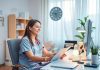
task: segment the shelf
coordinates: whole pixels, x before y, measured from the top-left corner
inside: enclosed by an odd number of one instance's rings
[[[23,37],[23,36],[25,32],[26,25],[28,24],[29,19],[27,19],[20,17],[16,18],[16,15],[14,14],[10,15],[9,14],[8,21],[8,26],[9,24],[8,28],[9,32],[8,30],[8,38],[18,38],[19,36],[19,38]]]
[[[18,31],[24,31],[26,29],[15,29]]]
[[[30,19],[24,19],[26,18],[18,17],[20,18],[16,18],[16,20],[25,20],[25,21]]]

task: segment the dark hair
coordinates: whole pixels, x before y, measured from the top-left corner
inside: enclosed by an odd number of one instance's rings
[[[31,38],[31,32],[29,28],[29,27],[33,27],[35,24],[35,23],[39,22],[41,25],[41,22],[37,20],[33,19],[29,20],[29,21],[26,27],[25,32],[23,37],[27,36],[32,46],[33,45],[34,45]],[[36,36],[37,43],[39,44],[39,41]]]

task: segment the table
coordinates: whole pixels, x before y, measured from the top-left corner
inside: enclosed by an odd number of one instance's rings
[[[96,68],[89,67],[85,67],[84,64],[80,64],[75,68],[73,69],[72,70],[100,70],[100,65]],[[71,70],[71,69],[69,69],[57,68],[52,67],[50,66],[54,64],[54,62],[52,62],[47,65],[41,68],[41,70]],[[60,61],[58,60],[57,60],[58,62]],[[70,52],[71,54],[71,51]],[[60,58],[60,60],[61,60],[61,59]]]
[[[87,67],[84,66],[84,64],[80,64],[75,68],[73,70],[100,70],[100,64],[99,67],[95,68]],[[58,68],[51,67],[51,65],[55,63],[52,62],[47,65],[41,68],[41,70],[70,70],[72,69],[68,69]]]

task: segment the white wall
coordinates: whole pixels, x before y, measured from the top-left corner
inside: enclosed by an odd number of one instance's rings
[[[10,9],[15,8],[23,10],[28,10],[28,5],[27,7],[28,3],[29,0],[0,0],[0,8],[3,9]]]
[[[29,12],[31,17],[32,15],[33,19],[39,19],[40,21],[41,17],[41,13],[42,5],[41,4],[42,0],[31,0],[28,2],[29,8]]]
[[[24,12],[22,11],[28,11],[29,10],[28,5],[28,1],[30,0],[0,0],[0,16],[1,14],[4,18],[4,26],[1,25],[2,22],[0,22],[0,31],[1,29],[0,34],[0,64],[3,64],[5,59],[5,40],[7,39],[8,33],[8,28],[7,21],[7,17],[9,13],[18,13],[20,11]]]
[[[44,19],[42,19],[46,17],[43,17],[43,11],[45,13],[43,9],[44,6],[43,5],[45,1],[46,0],[31,0],[28,2],[29,8],[29,12],[31,17],[32,15],[33,19],[36,19],[40,21],[42,25],[41,32],[40,31],[40,36],[39,36],[42,41],[43,41],[43,26],[44,22],[43,24]]]

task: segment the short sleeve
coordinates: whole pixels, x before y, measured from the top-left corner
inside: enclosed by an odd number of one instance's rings
[[[20,45],[20,49],[23,54],[23,52],[32,51],[32,47],[28,39],[24,38],[23,38]]]

